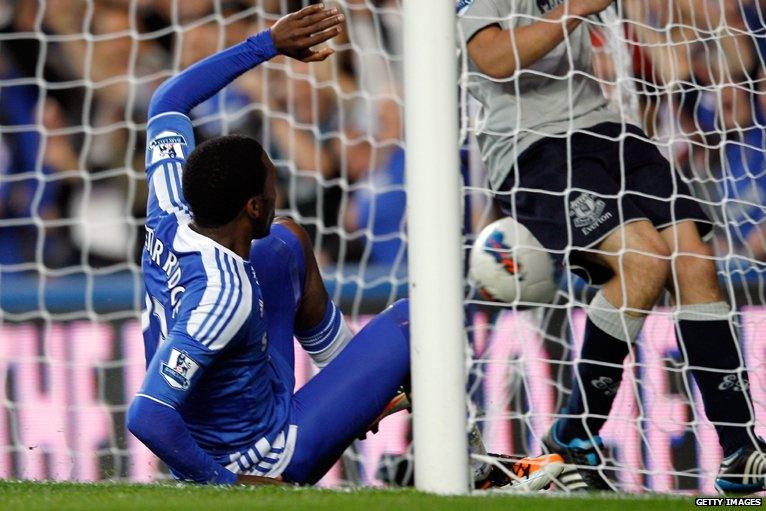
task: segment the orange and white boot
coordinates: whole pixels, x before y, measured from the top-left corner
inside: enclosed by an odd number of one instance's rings
[[[565,467],[563,458],[557,454],[551,454],[535,457],[515,458],[507,455],[490,453],[481,458],[491,465],[492,469],[486,479],[476,482],[475,487],[479,489],[501,489],[505,491],[531,492],[547,489],[551,484],[561,473]]]

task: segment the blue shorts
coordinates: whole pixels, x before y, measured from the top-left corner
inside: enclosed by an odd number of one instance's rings
[[[566,138],[546,138],[534,144],[520,155],[517,162],[495,195],[503,211],[523,224],[551,254],[558,262],[567,261],[573,270],[594,284],[601,284],[611,277],[611,270],[581,257],[578,250],[596,247],[609,234],[629,222],[644,219],[649,221],[659,230],[685,220],[695,220],[702,237],[712,230],[711,222],[685,183],[639,127],[614,123],[604,123]]]

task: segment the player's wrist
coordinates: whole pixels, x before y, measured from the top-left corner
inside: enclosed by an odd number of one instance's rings
[[[248,38],[247,40],[254,50],[261,54],[266,60],[270,59],[276,56],[280,53],[276,47],[271,31],[271,28],[260,32],[255,35]]]

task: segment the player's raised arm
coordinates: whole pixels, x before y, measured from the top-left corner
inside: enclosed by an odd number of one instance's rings
[[[272,28],[249,38],[239,44],[221,51],[195,64],[162,84],[155,93],[150,104],[149,114],[150,118],[166,112],[178,112],[186,115],[198,104],[210,98],[242,74],[279,54],[307,62],[322,61],[334,52],[329,47],[318,50],[311,49],[341,33],[344,17],[337,8],[327,9],[321,4],[310,6],[282,17]]]
[[[149,109],[149,121],[147,129],[146,169],[150,192],[147,207],[147,224],[151,225],[162,214],[188,210],[185,200],[180,190],[182,163],[195,147],[192,125],[188,115],[194,107],[212,97],[242,74],[279,54],[308,62],[322,61],[334,53],[331,48],[312,49],[341,33],[344,16],[335,8],[327,10],[322,4],[310,6],[282,17],[269,29],[248,38],[244,41],[198,62],[163,83],[153,95]]]
[[[463,21],[469,28],[467,48],[470,57],[481,72],[493,78],[501,79],[512,76],[515,71],[529,66],[542,58],[562,42],[569,33],[579,26],[583,18],[600,12],[608,7],[615,0],[567,0],[547,13],[542,20],[526,26],[517,27],[511,30],[504,30],[491,19],[493,14],[490,2],[475,2],[466,13],[467,22]],[[566,22],[561,23],[566,16]]]

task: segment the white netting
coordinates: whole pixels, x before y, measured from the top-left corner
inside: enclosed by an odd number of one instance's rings
[[[720,281],[735,310],[733,317],[740,331],[742,350],[749,372],[758,434],[766,432],[766,384],[761,376],[766,358],[763,262],[766,254],[763,226],[766,191],[764,61],[766,54],[765,2],[756,0],[626,0],[585,21],[593,46],[593,74],[586,76],[599,82],[612,107],[625,121],[639,124],[676,169],[715,224],[713,242]],[[573,365],[579,353],[586,318],[583,307],[595,293],[580,279],[564,272],[563,287],[553,305],[530,310],[510,310],[494,306],[476,294],[466,302],[474,306],[470,331],[474,348],[472,401],[478,405],[474,420],[483,430],[489,451],[519,454],[540,453],[541,442],[570,393]],[[618,487],[627,491],[710,491],[722,457],[715,431],[704,415],[698,388],[684,377],[668,295],[649,316],[634,352],[626,362],[624,378],[609,419],[602,431]],[[564,61],[563,72],[551,59],[506,78],[491,78],[469,65],[463,50],[461,84],[465,89],[484,79],[499,87],[517,85],[519,78],[534,76],[567,83],[581,72],[569,73],[574,42],[567,40],[552,52]],[[478,104],[468,96],[461,125],[470,142],[476,132],[515,138],[524,134],[515,111],[510,110],[509,131],[498,133],[483,111],[477,117]],[[499,216],[491,198],[486,179],[474,170],[466,195],[472,202],[473,233]],[[494,5],[510,7],[511,14],[494,20],[498,23],[533,23],[563,1],[499,0]],[[541,92],[526,84],[515,89],[521,102]],[[460,2],[466,17],[476,12],[477,1]],[[554,135],[543,128],[536,128],[539,135]],[[467,248],[475,238],[467,236]]]

